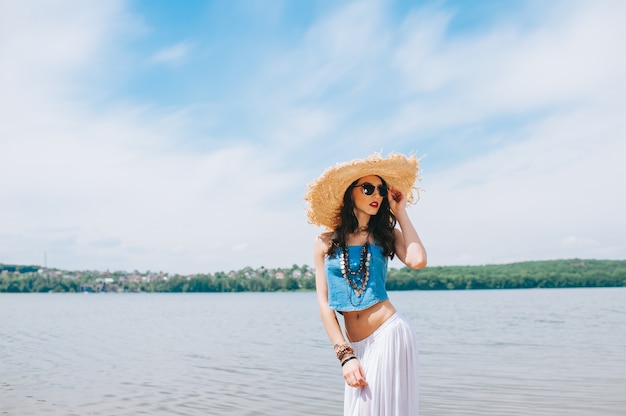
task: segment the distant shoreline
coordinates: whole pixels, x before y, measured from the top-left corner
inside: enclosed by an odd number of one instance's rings
[[[163,273],[76,271],[67,271],[56,269],[43,269],[38,266],[0,265],[0,293],[90,292],[169,292],[173,293],[194,292],[265,292],[288,291],[315,291],[314,269],[306,265],[272,269],[261,268],[253,269],[249,267],[236,271],[182,276]],[[436,266],[418,270],[392,268],[388,271],[386,290],[452,290],[597,287],[626,287],[626,260],[569,259],[565,260],[534,261],[495,265],[467,266]]]

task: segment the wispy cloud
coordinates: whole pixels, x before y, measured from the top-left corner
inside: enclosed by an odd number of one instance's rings
[[[422,160],[425,194],[410,212],[427,245],[432,264],[478,263],[561,257],[624,257],[626,224],[620,209],[626,202],[618,182],[626,173],[621,157],[626,151],[624,59],[620,42],[626,35],[621,23],[626,11],[622,3],[555,3],[533,14],[532,25],[492,22],[471,33],[454,32],[455,10],[432,5],[392,18],[387,2],[348,2],[316,17],[288,47],[268,48],[267,57],[239,83],[246,86],[202,101],[202,92],[215,90],[221,79],[180,85],[201,91],[187,102],[157,103],[123,88],[146,67],[130,60],[148,56],[153,64],[181,65],[203,46],[201,33],[185,34],[165,48],[131,56],[122,40],[129,31],[134,36],[151,36],[142,19],[133,17],[123,2],[88,6],[68,1],[55,12],[34,1],[0,5],[1,63],[0,126],[0,262],[37,263],[47,251],[49,265],[70,268],[131,269],[191,272],[310,263],[310,245],[317,230],[306,224],[303,200],[304,186],[330,164],[379,151],[402,151],[429,155]],[[93,82],[104,62],[125,61],[124,70],[103,84]]]
[[[154,63],[174,65],[182,64],[192,50],[192,45],[187,41],[183,41],[171,46],[165,48],[158,51],[152,56],[151,61]]]

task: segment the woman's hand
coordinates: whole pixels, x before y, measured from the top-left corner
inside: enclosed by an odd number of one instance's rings
[[[351,359],[350,361],[346,362],[342,368],[343,370],[343,375],[346,382],[349,386],[359,388],[365,387],[368,383],[365,379],[365,375],[361,365],[358,359]]]
[[[388,200],[390,208],[395,215],[401,210],[405,209],[407,204],[405,196],[399,189],[390,187],[388,191]]]

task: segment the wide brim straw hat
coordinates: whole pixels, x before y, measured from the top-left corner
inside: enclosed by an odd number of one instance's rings
[[[414,185],[419,178],[419,163],[417,157],[413,155],[408,157],[398,153],[392,153],[385,157],[378,153],[374,153],[368,157],[338,164],[325,170],[320,177],[307,185],[307,192],[304,197],[308,204],[307,215],[309,223],[325,227],[329,230],[334,230],[340,225],[340,211],[342,207],[345,192],[352,183],[362,177],[372,175],[376,175],[384,179],[389,187],[399,189],[405,196],[408,203],[414,202],[418,195],[418,190]]]

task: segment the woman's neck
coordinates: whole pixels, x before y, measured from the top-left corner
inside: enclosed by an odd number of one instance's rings
[[[370,231],[368,225],[359,225],[356,230],[355,230],[347,236],[347,241],[345,242],[349,245],[362,245],[369,241],[370,237]]]
[[[362,212],[355,212],[355,215],[357,219],[358,225],[355,231],[356,233],[361,232],[366,232],[370,229],[369,228],[370,215],[366,214]]]

